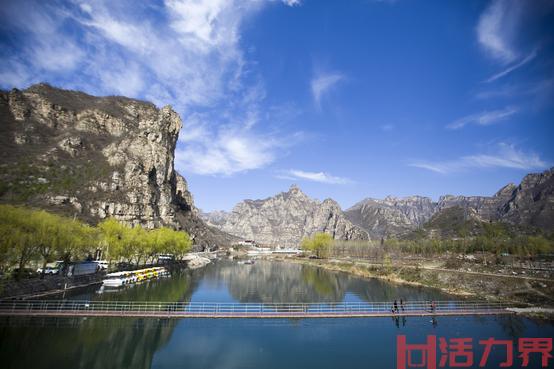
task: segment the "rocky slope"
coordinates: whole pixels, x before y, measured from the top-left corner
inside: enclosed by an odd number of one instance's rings
[[[433,219],[442,219],[442,221],[432,223],[448,226],[444,219],[453,219],[452,214],[463,214],[464,219],[470,219],[483,222],[502,222],[522,227],[538,228],[548,232],[554,232],[554,167],[542,173],[529,174],[524,178],[519,186],[512,184],[506,185],[493,196],[457,196],[449,195],[441,196],[438,202],[433,202],[430,198],[415,196],[397,199],[388,196],[385,200],[367,199],[362,201],[345,211],[346,217],[355,224],[367,230],[372,238],[391,237],[401,237],[409,234],[425,225]],[[452,208],[459,209],[454,212]]]
[[[367,230],[372,238],[378,239],[392,235],[403,235],[421,226],[432,217],[435,211],[436,205],[430,198],[418,196],[414,196],[403,198],[397,198],[389,196],[383,200],[367,198],[345,211],[346,218],[355,224]]]
[[[273,197],[262,200],[246,200],[236,205],[230,214],[222,212],[203,214],[204,220],[223,231],[247,239],[251,239],[266,245],[297,247],[304,237],[310,236],[317,232],[325,232],[331,234],[335,239],[348,240],[363,240],[368,239],[368,233],[356,226],[346,219],[339,205],[333,200],[327,199],[322,202],[310,198],[306,195],[296,186],[291,186],[288,192],[283,192]]]
[[[151,103],[120,97],[94,97],[80,92],[57,89],[45,84],[39,84],[22,91],[0,92],[0,143],[1,149],[0,202],[23,203],[76,216],[93,223],[110,216],[130,224],[140,224],[148,228],[164,225],[187,230],[199,246],[225,243],[228,239],[223,233],[207,226],[198,216],[186,180],[175,171],[173,163],[175,146],[182,123],[180,117],[168,106],[159,109]]]

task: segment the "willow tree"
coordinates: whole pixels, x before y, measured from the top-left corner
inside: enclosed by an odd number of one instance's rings
[[[169,228],[163,227],[151,230],[147,230],[138,225],[132,228],[120,223],[114,219],[110,218],[105,220],[98,225],[101,233],[101,242],[107,250],[108,258],[109,262],[122,258],[130,262],[134,262],[138,265],[145,260],[149,260],[153,261],[156,256],[163,253],[169,253],[179,258],[191,249],[192,242],[187,233],[183,231],[176,231]]]
[[[140,262],[149,255],[151,246],[150,238],[147,231],[140,225],[136,225],[136,226],[129,230],[127,235],[128,239],[127,246],[129,260],[132,261],[133,257],[135,258],[136,265],[140,265]]]
[[[192,241],[190,237],[187,232],[181,231],[173,231],[173,245],[172,252],[177,258],[181,258],[188,252],[189,252],[192,246]]]
[[[302,240],[301,247],[302,249],[313,253],[319,258],[323,258],[328,257],[331,247],[333,243],[333,238],[328,233],[319,232],[314,234],[311,238],[306,238]]]
[[[107,259],[109,264],[114,260],[120,259],[125,248],[126,238],[128,238],[129,228],[119,222],[113,218],[108,218],[97,224],[100,231],[101,244],[104,250],[107,255]]]
[[[16,262],[17,256],[14,245],[18,237],[13,233],[17,231],[9,224],[3,223],[0,219],[0,270],[4,270],[8,268]]]
[[[1,205],[0,212],[0,223],[2,231],[2,238],[1,242],[3,246],[1,248],[7,253],[12,253],[15,257],[14,263],[18,263],[19,271],[17,278],[21,278],[23,272],[23,268],[37,255],[37,247],[33,236],[34,230],[29,219],[30,211],[23,208],[7,205]]]
[[[148,257],[151,263],[153,263],[156,256],[165,252],[164,247],[163,235],[165,234],[164,228],[151,229],[147,234],[148,242]]]
[[[52,261],[53,253],[62,252],[66,242],[64,241],[71,236],[64,233],[63,224],[66,220],[44,211],[39,211],[37,212],[31,212],[29,215],[28,221],[33,229],[32,237],[38,252],[42,258],[42,273],[41,278],[44,278],[46,265]]]
[[[161,227],[159,229],[152,231],[156,233],[156,248],[159,253],[168,253],[173,255],[177,258],[180,258],[186,253],[190,250],[192,243],[191,239],[187,233],[183,231],[176,231],[165,227]]]

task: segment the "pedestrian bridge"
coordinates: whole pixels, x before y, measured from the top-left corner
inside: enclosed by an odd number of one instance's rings
[[[449,316],[482,315],[513,314],[505,304],[492,302],[478,301],[411,301],[400,304],[394,310],[394,302],[352,302],[322,303],[225,303],[203,302],[164,302],[142,301],[109,301],[45,300],[18,300],[16,301],[0,301],[0,316],[41,316],[64,317],[127,317],[160,318],[333,318],[419,316]]]

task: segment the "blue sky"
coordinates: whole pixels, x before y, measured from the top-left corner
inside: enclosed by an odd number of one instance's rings
[[[277,1],[170,0],[146,2],[122,1],[3,1],[0,10],[0,84],[3,89],[22,88],[41,81],[98,95],[123,95],[152,101],[160,106],[170,104],[180,113],[184,123],[176,152],[176,169],[187,178],[198,207],[204,210],[229,209],[244,198],[266,198],[296,183],[308,194],[319,199],[333,197],[345,208],[366,197],[425,195],[437,199],[441,194],[491,195],[507,182],[519,182],[526,173],[541,171],[554,165],[554,1],[473,1],[357,0],[345,1],[293,0]]]

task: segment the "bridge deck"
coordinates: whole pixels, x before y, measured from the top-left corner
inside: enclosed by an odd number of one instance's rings
[[[486,302],[450,301],[443,301],[431,303],[422,301],[410,302],[403,305],[398,304],[395,311],[393,302],[379,302],[375,303],[361,302],[317,303],[246,303],[150,302],[96,301],[78,301],[66,300],[62,301],[40,300],[30,301],[0,301],[0,316],[40,316],[63,317],[133,317],[156,318],[334,318],[428,316],[456,316],[514,314],[502,304]]]

